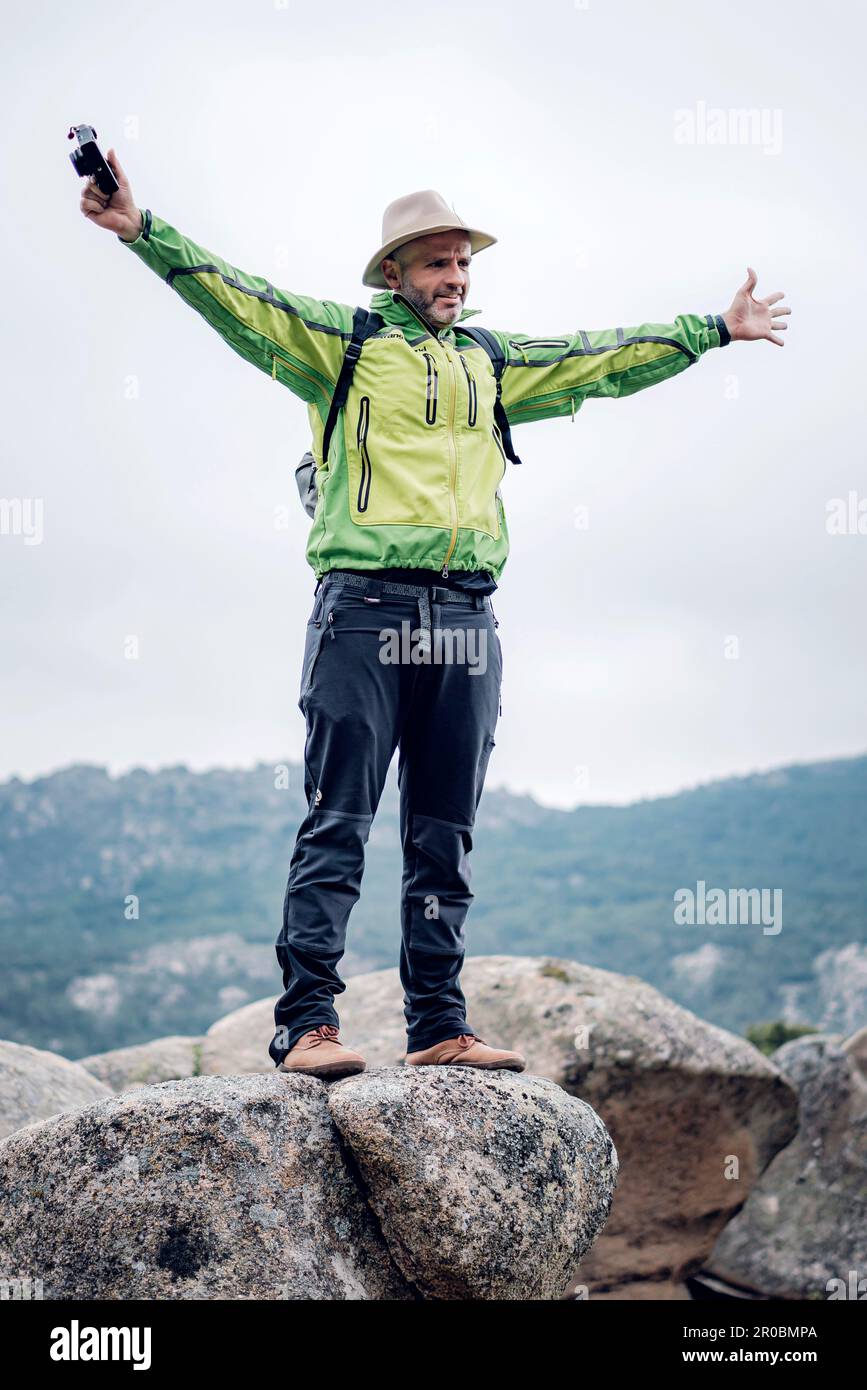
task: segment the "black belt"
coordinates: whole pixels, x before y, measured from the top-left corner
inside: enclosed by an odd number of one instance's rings
[[[419,607],[421,632],[418,646],[421,652],[432,646],[431,627],[431,603],[455,603],[481,610],[485,610],[487,596],[434,585],[417,585],[394,581],[385,581],[339,570],[327,571],[317,586],[317,591],[322,583],[346,585],[364,590],[366,600],[373,603],[379,602],[381,593],[403,594],[417,599]]]

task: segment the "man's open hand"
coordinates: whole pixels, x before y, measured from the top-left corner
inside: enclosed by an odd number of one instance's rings
[[[766,339],[780,346],[784,345],[784,340],[777,335],[788,328],[783,316],[790,314],[791,308],[784,306],[770,308],[783,298],[783,292],[776,292],[763,299],[756,300],[751,293],[758,281],[754,268],[748,267],[748,278],[737,291],[730,307],[722,316],[733,340],[749,340]]]
[[[97,225],[118,235],[125,241],[135,240],[140,233],[142,225],[142,215],[135,203],[129,182],[118,161],[113,147],[107,151],[105,158],[119,185],[118,189],[109,196],[100,190],[92,176],[85,181],[81,196],[80,208],[84,216]]]

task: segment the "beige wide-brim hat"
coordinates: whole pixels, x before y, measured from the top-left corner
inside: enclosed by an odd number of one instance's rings
[[[383,214],[382,231],[383,244],[367,264],[363,277],[363,283],[370,287],[389,288],[380,268],[380,262],[398,247],[414,238],[450,230],[464,230],[469,238],[473,254],[495,243],[498,239],[477,229],[467,227],[454,210],[437,191],[428,189],[409,194],[390,203]]]

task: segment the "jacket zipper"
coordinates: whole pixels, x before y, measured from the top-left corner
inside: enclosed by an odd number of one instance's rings
[[[448,578],[448,563],[456,545],[458,529],[457,503],[454,489],[457,461],[454,433],[454,412],[456,392],[456,380],[452,358],[433,326],[425,321],[404,296],[394,291],[394,298],[402,301],[436,342],[443,346],[449,364],[450,382],[448,433],[450,452],[450,502],[454,517],[452,536],[441,573],[444,578]]]
[[[467,380],[469,397],[468,414],[468,426],[472,428],[475,424],[477,415],[477,390],[475,381],[467,366],[462,354],[460,359]]]
[[[513,415],[517,414],[522,411],[529,410],[545,409],[566,400],[571,401],[571,419],[574,424],[575,412],[575,397],[573,393],[567,393],[556,396],[545,401],[540,401],[534,404],[529,404],[517,405],[510,408]]]
[[[569,340],[539,339],[537,340],[527,340],[523,343],[520,343],[515,340],[509,340],[509,345],[521,353],[525,363],[529,363],[525,349],[529,348],[552,347],[561,347],[565,348],[569,346]]]
[[[362,467],[357,500],[357,511],[362,512],[367,509],[372,473],[372,469],[366,445],[369,422],[370,402],[368,396],[362,396],[360,404],[357,431],[357,444]]]
[[[423,350],[422,354],[425,358],[427,363],[427,382],[425,418],[428,425],[433,425],[436,421],[438,389],[438,372],[435,360],[430,352]]]
[[[276,371],[278,361],[290,371],[305,378],[315,385],[319,392],[321,392],[326,401],[330,404],[330,398],[321,382],[314,377],[302,368],[295,366],[276,354],[272,352],[272,380],[276,380]]]
[[[456,476],[457,460],[456,445],[454,437],[454,421],[456,390],[456,380],[453,361],[450,353],[445,348],[450,374],[450,389],[448,431],[448,437],[450,449],[450,502],[454,515],[453,532],[441,573],[443,578],[448,578],[448,562],[454,550],[456,544],[458,531],[458,518],[456,497],[454,487]]]

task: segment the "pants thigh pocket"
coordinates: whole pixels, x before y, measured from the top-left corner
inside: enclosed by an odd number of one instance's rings
[[[316,626],[313,620],[309,621],[306,632],[298,706],[303,710],[303,703],[312,683],[314,668],[321,649],[321,645],[326,633],[326,625],[320,609],[320,626]]]
[[[314,624],[317,620],[321,620],[325,602],[325,591],[324,587],[320,587],[319,592],[315,595],[313,608],[309,622]]]

